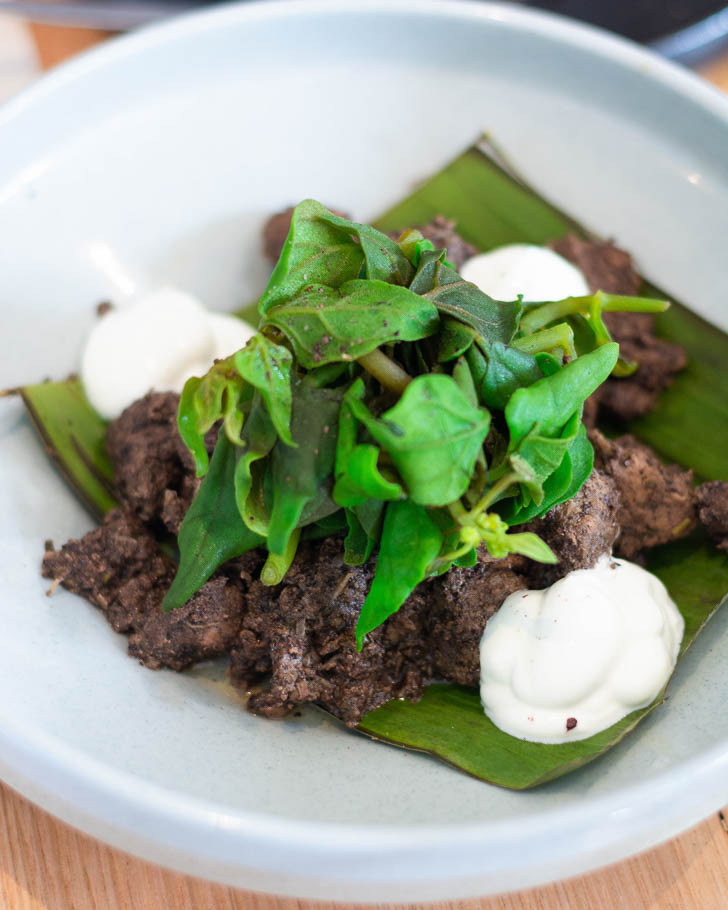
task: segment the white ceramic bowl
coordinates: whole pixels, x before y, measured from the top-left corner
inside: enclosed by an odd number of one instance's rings
[[[403,196],[414,181],[435,171],[485,128],[492,132],[531,181],[575,216],[634,251],[642,271],[711,319],[727,325],[728,102],[697,79],[624,42],[557,18],[484,3],[363,0],[348,3],[288,2],[224,6],[118,40],[61,68],[0,110],[0,387],[72,371],[97,300],[127,293],[135,280],[176,282],[222,308],[252,297],[265,280],[257,233],[266,213],[305,196],[314,196],[367,220]],[[679,669],[669,701],[606,758],[554,784],[520,795],[481,784],[430,759],[348,734],[315,709],[287,723],[257,719],[245,713],[217,667],[184,675],[143,670],[125,656],[125,643],[88,604],[62,591],[47,600],[38,570],[45,537],[61,542],[90,528],[90,521],[46,460],[17,402],[0,401],[0,562],[4,584],[0,605],[0,776],[12,786],[67,821],[119,847],[189,873],[264,891],[329,899],[394,900],[460,897],[526,886],[581,872],[656,843],[728,802],[727,615],[716,618]]]

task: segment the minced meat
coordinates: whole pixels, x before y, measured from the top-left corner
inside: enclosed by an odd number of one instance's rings
[[[569,500],[553,508],[541,519],[517,530],[529,530],[535,532],[547,542],[559,560],[556,565],[530,563],[529,576],[533,587],[539,588],[549,586],[569,572],[579,569],[592,568],[603,554],[611,551],[620,530],[618,519],[620,496],[614,480],[607,474],[595,469],[579,491]]]
[[[182,670],[200,661],[228,652],[240,628],[243,606],[243,585],[239,579],[221,573],[209,581],[182,607],[169,613],[162,613],[162,600],[174,577],[176,566],[161,550],[158,543],[136,517],[120,510],[113,510],[107,516],[103,524],[80,539],[69,541],[58,551],[48,550],[43,559],[42,574],[101,608],[114,629],[129,635],[129,652],[150,668],[168,667],[175,670]]]
[[[481,549],[478,555],[478,564],[470,568],[455,568],[434,580],[428,587],[427,625],[428,629],[427,642],[436,676],[465,685],[478,686],[480,676],[479,644],[487,621],[511,593],[529,587],[529,581],[521,571],[528,561],[521,557],[509,557],[496,561]]]
[[[652,450],[628,434],[610,441],[597,430],[591,430],[590,438],[594,446],[597,467],[614,481],[619,493],[620,503],[617,518],[621,530],[614,549],[617,555],[629,559],[642,551],[687,535],[695,528],[697,516],[693,492],[693,474],[675,465],[664,465]]]
[[[268,673],[260,691],[250,696],[249,709],[268,716],[281,716],[303,702],[316,702],[348,724],[355,724],[363,714],[393,698],[418,699],[431,676],[431,664],[424,633],[425,600],[418,590],[394,616],[368,636],[361,652],[356,651],[354,628],[373,576],[373,565],[350,567],[344,563],[342,539],[332,538],[302,545],[282,584],[271,588],[254,581],[246,597],[247,608],[241,631],[231,650],[233,681],[246,688]]]
[[[686,367],[686,355],[682,348],[656,336],[654,316],[643,313],[615,312],[604,314],[604,320],[612,336],[620,345],[620,355],[623,360],[638,364],[636,372],[625,378],[609,378],[591,397],[585,410],[585,421],[588,426],[595,426],[600,409],[621,420],[631,420],[653,410],[661,392],[671,384],[676,374]],[[642,281],[634,268],[629,254],[610,243],[589,241],[570,234],[553,242],[553,249],[581,269],[592,292],[600,290],[613,294],[636,295],[640,293]]]
[[[718,548],[728,551],[728,483],[719,481],[712,481],[703,484],[696,488],[695,493],[699,519],[715,542]]]

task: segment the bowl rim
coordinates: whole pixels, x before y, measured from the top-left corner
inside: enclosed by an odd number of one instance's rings
[[[412,851],[441,850],[454,857],[462,850],[471,858],[496,844],[518,843],[521,851],[550,840],[557,817],[560,834],[550,848],[552,856],[565,857],[563,839],[583,834],[583,810],[580,803],[538,811],[529,821],[526,839],[522,819],[423,825],[382,825],[300,821],[224,807],[141,781],[63,744],[39,730],[3,721],[0,725],[0,776],[25,795],[76,825],[131,852],[140,853],[129,841],[128,831],[147,830],[151,844],[164,839],[165,829],[189,845],[193,834],[211,861],[216,851],[231,858],[244,847],[254,848],[255,860],[264,864],[270,847],[341,857],[410,855]],[[0,130],[10,130],[16,117],[110,65],[200,31],[214,31],[232,24],[315,16],[402,15],[473,21],[490,20],[583,50],[630,69],[688,99],[723,122],[728,123],[728,97],[692,73],[627,40],[553,14],[517,6],[471,0],[349,0],[344,5],[333,0],[277,0],[273,2],[235,3],[185,14],[120,37],[63,64],[0,106]],[[651,778],[590,801],[591,812],[600,818],[601,830],[580,849],[586,858],[579,872],[649,846],[700,820],[728,798],[728,743],[720,744],[680,764],[686,779],[701,786],[677,790],[671,772],[655,772]],[[226,881],[230,876],[207,865],[203,874]],[[178,862],[163,858],[159,861],[190,871],[182,851]],[[285,855],[269,868],[285,869]],[[101,834],[98,822],[116,829]],[[546,874],[526,884],[547,880]],[[390,869],[392,880],[400,877]]]

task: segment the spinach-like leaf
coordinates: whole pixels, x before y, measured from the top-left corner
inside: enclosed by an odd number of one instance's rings
[[[444,505],[459,498],[467,489],[474,467],[490,425],[490,413],[471,404],[451,376],[444,374],[427,374],[415,378],[406,389],[397,404],[378,419],[373,416],[365,405],[354,397],[347,395],[346,401],[355,415],[367,428],[376,441],[388,451],[406,486],[408,495],[413,502],[423,505]]]
[[[370,557],[374,549],[376,541],[367,535],[356,514],[352,509],[345,509],[348,532],[344,542],[344,560],[347,565],[358,566],[363,565]]]
[[[423,252],[415,276],[410,285],[411,290],[426,297],[433,302],[441,313],[446,314],[471,327],[487,341],[499,341],[507,344],[511,341],[516,331],[522,310],[520,301],[505,302],[495,301],[473,284],[464,280],[455,270],[444,264],[445,250]]]
[[[562,428],[575,412],[579,411],[585,399],[608,377],[618,358],[619,345],[611,342],[569,363],[557,372],[541,379],[527,387],[516,390],[507,403],[505,414],[511,436],[511,449],[538,424],[542,436],[553,436],[559,434]]]
[[[307,286],[318,284],[337,289],[347,281],[358,278],[363,273],[369,278],[400,285],[408,284],[413,272],[412,266],[394,241],[372,227],[355,223],[334,215],[315,200],[305,200],[296,207],[292,216],[291,227],[277,264],[259,303],[259,312],[262,317],[274,306],[279,305],[296,296]]]
[[[333,492],[333,499],[340,505],[349,507],[358,505],[369,499],[390,500],[403,498],[404,492],[400,484],[389,480],[381,473],[378,466],[379,450],[376,446],[369,444],[359,444],[352,449],[347,458],[341,474],[337,477]]]
[[[514,450],[510,454],[509,459],[514,466],[517,458],[526,462],[539,490],[539,493],[533,496],[537,503],[541,504],[543,493],[541,485],[559,466],[562,462],[565,454],[575,439],[581,423],[580,416],[577,411],[568,421],[558,436],[547,437],[540,433],[538,424],[518,442]]]
[[[371,588],[363,605],[356,627],[357,650],[361,650],[365,637],[399,609],[415,588],[426,576],[429,565],[438,556],[443,540],[443,533],[430,518],[426,509],[407,499],[387,504],[375,573]]]
[[[453,369],[452,377],[458,387],[470,404],[475,408],[478,404],[478,396],[471,370],[465,359],[461,356],[456,363]]]
[[[336,361],[351,361],[371,352],[384,343],[416,340],[427,337],[437,331],[440,322],[436,308],[428,301],[405,288],[374,280],[351,280],[336,288],[311,284],[298,295],[284,304],[271,307],[266,314],[266,324],[276,327],[286,335],[293,346],[298,362],[308,370]]]
[[[363,254],[360,246],[338,228],[320,219],[331,214],[324,206],[314,200],[309,199],[302,202],[295,208],[291,222],[291,226],[280,256],[258,305],[259,314],[264,317],[269,309],[296,296],[300,290],[310,284],[321,284],[335,288],[349,280],[359,277],[362,268]]]
[[[208,466],[208,457],[204,441],[205,433],[219,420],[223,420],[223,426],[230,443],[239,444],[245,411],[252,397],[253,387],[247,384],[235,367],[234,355],[216,363],[202,378],[192,377],[185,383],[180,399],[178,414],[178,427],[181,438],[195,459],[197,477],[204,476]]]
[[[269,340],[259,332],[251,338],[244,348],[233,355],[234,365],[242,378],[259,390],[278,435],[285,444],[293,445],[290,429],[291,409],[291,377],[293,358],[288,349]]]
[[[477,384],[480,400],[486,407],[503,410],[511,396],[518,388],[531,385],[544,376],[534,356],[500,342],[480,342],[477,346],[473,346],[466,355]]]
[[[441,316],[441,328],[437,338],[438,343],[437,358],[438,363],[446,363],[466,353],[471,347],[478,334],[476,329],[454,318],[447,316]]]
[[[363,565],[370,557],[380,539],[385,505],[382,501],[371,499],[345,510],[348,533],[344,543],[345,549],[345,562],[351,566]]]
[[[374,445],[357,443],[357,432],[358,424],[349,406],[344,402],[341,407],[335,463],[335,484],[333,492],[334,501],[343,506],[350,507],[358,505],[370,499],[379,500],[397,499],[403,497],[404,492],[399,484],[383,476],[378,467],[379,450]],[[364,396],[364,385],[362,380],[358,378],[347,393],[360,399]]]
[[[253,516],[255,512],[248,503],[252,485],[252,464],[268,455],[276,441],[277,435],[271,417],[264,407],[261,392],[256,390],[252,403],[250,413],[245,423],[241,436],[241,445],[236,452],[237,460],[234,475],[235,498],[240,515],[253,532],[260,533],[260,528],[254,524]]]
[[[588,439],[585,426],[580,421],[577,432],[563,458],[562,463],[543,481],[543,497],[541,501],[518,499],[499,504],[498,512],[510,525],[521,524],[542,516],[555,506],[572,498],[586,481],[591,474],[594,462],[594,450]]]
[[[302,380],[294,382],[291,431],[296,447],[288,446],[278,441],[271,452],[271,478],[273,493],[267,542],[270,552],[281,555],[285,550],[289,538],[294,529],[307,521],[314,521],[338,509],[322,485],[333,472],[336,448],[339,412],[344,389],[317,388]],[[303,508],[312,503],[316,506],[306,516]],[[323,515],[319,510],[323,503]]]
[[[263,539],[249,530],[241,518],[235,501],[234,480],[236,450],[224,433],[220,433],[207,473],[182,523],[178,536],[180,563],[174,581],[164,597],[162,607],[165,612],[181,606],[206,582],[221,564],[262,544]]]
[[[364,261],[365,276],[369,279],[380,280],[392,284],[408,286],[414,274],[413,266],[398,244],[385,234],[370,226],[357,223],[329,213],[319,216],[319,221],[339,229],[341,233],[351,238],[360,247]]]

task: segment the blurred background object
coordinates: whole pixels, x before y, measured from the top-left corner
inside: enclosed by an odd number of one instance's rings
[[[652,47],[670,58],[692,65],[728,46],[728,0],[511,0],[516,3],[560,13],[607,29]],[[0,11],[13,12],[35,21],[49,24],[119,31],[127,30],[205,3],[210,4],[209,0],[107,0],[0,0]]]
[[[0,0],[0,101],[19,90],[39,73],[113,35],[198,7],[209,6],[225,0]],[[672,59],[693,67],[715,85],[728,90],[728,0],[509,0],[514,4],[555,12],[607,29],[644,44]]]

